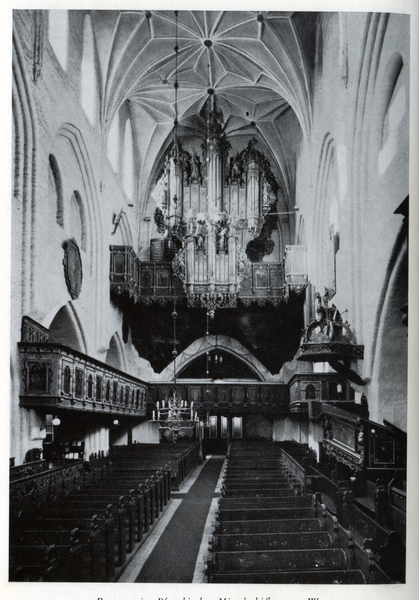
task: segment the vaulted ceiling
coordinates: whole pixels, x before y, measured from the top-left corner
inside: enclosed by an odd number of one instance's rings
[[[313,75],[316,22],[316,13],[234,11],[179,11],[176,19],[175,11],[92,11],[92,19],[101,67],[102,95],[102,120],[105,130],[109,128],[114,114],[125,101],[129,99],[139,141],[140,196],[146,196],[153,169],[167,148],[175,116],[174,87],[176,68],[175,47],[177,39],[178,51],[178,110],[180,135],[184,137],[195,135],[206,126],[201,116],[210,88],[214,90],[218,108],[223,111],[226,133],[230,136],[257,136],[275,159],[280,180],[288,196],[293,194],[295,145],[299,136],[309,134],[311,118],[311,88]]]

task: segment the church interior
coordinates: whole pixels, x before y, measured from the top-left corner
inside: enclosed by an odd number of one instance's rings
[[[13,13],[11,261],[10,347],[11,351],[9,581],[387,584],[405,582],[406,508],[410,16],[391,13],[126,10],[18,10]]]

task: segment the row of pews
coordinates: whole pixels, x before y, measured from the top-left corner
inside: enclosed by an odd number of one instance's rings
[[[11,504],[9,562],[9,581],[92,582],[110,582],[115,581],[132,553],[136,550],[170,501],[173,485],[176,489],[198,463],[198,444],[192,443],[181,445],[135,444],[131,446],[113,448],[100,468],[91,468],[84,463],[81,476],[59,479],[59,468],[50,473],[36,475],[46,481],[34,486],[34,481],[29,482],[19,481],[10,483],[14,487],[20,486],[18,491],[11,495]],[[59,485],[39,500],[33,492],[48,487],[48,475],[58,477]],[[22,498],[22,492],[29,489],[29,498]]]
[[[209,583],[348,583],[355,584],[367,582],[361,569],[354,568],[354,555],[350,539],[343,540],[337,521],[328,514],[319,494],[305,494],[300,480],[289,461],[283,459],[284,454],[278,444],[233,442],[230,446],[214,532],[210,545],[207,574]]]

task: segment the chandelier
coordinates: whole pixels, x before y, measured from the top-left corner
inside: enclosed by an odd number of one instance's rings
[[[173,321],[174,338],[172,355],[173,357],[174,381],[172,394],[167,400],[157,401],[156,408],[152,413],[152,420],[167,438],[172,438],[173,443],[177,442],[178,437],[184,437],[188,430],[193,430],[199,423],[199,419],[197,414],[194,410],[192,401],[189,403],[178,396],[177,391],[176,357],[179,355],[176,348],[176,322],[178,315],[176,311],[176,298],[172,315]]]

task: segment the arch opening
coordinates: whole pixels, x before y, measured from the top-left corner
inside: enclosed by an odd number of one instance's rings
[[[78,326],[70,312],[67,303],[59,310],[53,319],[49,327],[50,333],[50,342],[55,343],[60,343],[73,349],[84,353],[84,346],[81,333]]]

